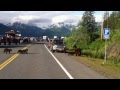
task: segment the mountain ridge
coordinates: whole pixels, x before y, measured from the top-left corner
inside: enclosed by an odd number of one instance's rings
[[[66,26],[63,26],[59,27],[54,25],[52,28],[52,26],[44,29],[41,28],[33,25],[24,24],[22,23],[16,22],[12,24],[6,24],[0,23],[0,35],[4,35],[4,33],[10,30],[13,30],[21,32],[22,36],[33,37],[40,37],[45,35],[49,37],[53,37],[54,35],[61,36],[66,36],[70,35],[71,31],[69,27],[65,25]]]

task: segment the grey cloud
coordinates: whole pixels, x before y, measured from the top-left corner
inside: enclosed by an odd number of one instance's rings
[[[72,24],[76,24],[80,21],[79,20],[78,18],[73,18],[75,19],[67,19],[63,22],[66,23]]]
[[[51,19],[47,18],[41,18],[37,19],[33,19],[28,21],[28,24],[35,24],[42,23],[40,24],[45,23],[51,23],[53,21]]]
[[[51,18],[55,16],[64,15],[70,14],[72,12],[70,11],[66,11],[68,12],[62,11],[0,11],[0,16],[2,20],[8,20],[9,23],[12,19],[12,18],[22,15],[20,16],[28,15],[39,16],[45,18]]]
[[[73,23],[77,21],[74,19],[68,19],[63,22],[69,23]]]
[[[83,13],[83,11],[0,11],[0,22],[5,22],[9,23],[15,20],[21,21],[22,22],[27,23],[27,22],[31,24],[38,24],[38,25],[42,24],[46,25],[44,24],[48,24],[50,23],[51,25],[52,21],[51,19],[53,19],[55,17],[63,15],[69,16],[70,15],[72,16],[68,18],[70,19],[65,20],[65,23],[77,23],[78,21],[78,17],[77,19],[75,15],[83,15],[80,13]],[[19,16],[31,16],[35,16],[35,18],[33,17],[32,20],[27,19],[25,20],[19,18]],[[98,15],[101,15],[101,13],[96,11],[97,14],[98,12]],[[37,16],[37,20],[36,18]]]

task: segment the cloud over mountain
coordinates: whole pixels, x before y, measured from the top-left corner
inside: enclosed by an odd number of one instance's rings
[[[10,23],[19,22],[27,24],[28,23],[34,25],[36,25],[40,27],[43,26],[47,26],[53,24],[59,24],[57,23],[62,22],[70,24],[74,24],[74,25],[78,23],[81,19],[82,15],[83,15],[84,11],[0,11],[0,23]],[[102,19],[103,11],[96,11],[95,15],[96,21],[101,21]]]

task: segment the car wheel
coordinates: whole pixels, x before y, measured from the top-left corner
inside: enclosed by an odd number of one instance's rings
[[[56,50],[52,50],[53,54],[55,51]]]

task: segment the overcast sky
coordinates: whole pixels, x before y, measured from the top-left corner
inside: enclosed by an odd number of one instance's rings
[[[56,23],[61,22],[70,23],[75,25],[81,20],[82,14],[83,16],[84,11],[0,11],[0,23],[10,23],[8,22],[12,23],[17,21],[19,22],[31,24],[39,26],[44,26],[52,24],[58,24]],[[99,23],[102,19],[104,11],[95,11],[95,15],[94,13],[96,21],[99,21]]]

